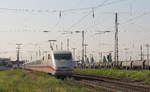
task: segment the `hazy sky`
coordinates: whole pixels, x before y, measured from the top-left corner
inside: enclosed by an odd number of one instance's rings
[[[66,50],[66,39],[70,37],[70,48],[78,48],[76,53],[80,53],[81,45],[81,34],[73,34],[61,35],[65,31],[74,31],[78,30],[82,31],[83,30],[87,31],[85,35],[86,35],[86,42],[88,45],[87,49],[89,53],[93,53],[98,55],[97,53],[102,51],[103,52],[114,51],[114,23],[115,17],[114,13],[118,11],[119,29],[119,40],[120,58],[125,58],[125,52],[124,48],[129,48],[128,53],[128,58],[131,54],[134,59],[138,57],[139,53],[139,49],[141,44],[142,44],[145,51],[145,44],[150,42],[150,25],[149,27],[150,21],[150,0],[0,0],[0,40],[1,44],[0,47],[1,53],[1,57],[5,56],[6,57],[10,56],[11,57],[15,57],[16,48],[15,43],[23,43],[22,50],[22,57],[26,57],[24,55],[33,51],[34,55],[39,48],[39,47],[43,50],[47,50],[49,46],[47,40],[52,39],[56,39],[59,49],[60,47],[60,43],[62,40],[64,44],[63,46]],[[97,30],[102,31],[108,30],[113,32],[109,33],[99,35],[95,35]],[[88,7],[95,7],[99,5],[101,5],[101,7],[94,9],[94,13],[95,17],[92,17],[92,8]],[[52,31],[48,33],[43,33],[44,30]],[[86,9],[82,10],[82,8],[90,8]],[[10,52],[7,54],[2,52]],[[73,8],[75,10],[69,10]],[[60,11],[61,13],[61,19],[60,16]],[[103,4],[101,3],[106,2]]]

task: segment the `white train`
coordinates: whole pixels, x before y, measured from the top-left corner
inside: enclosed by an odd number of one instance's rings
[[[27,69],[33,70],[46,72],[52,74],[52,75],[61,76],[71,76],[73,74],[74,66],[74,62],[72,58],[72,53],[69,51],[49,51],[51,52],[47,52],[46,55],[45,55],[40,59],[33,61],[25,63],[23,65],[24,68]]]

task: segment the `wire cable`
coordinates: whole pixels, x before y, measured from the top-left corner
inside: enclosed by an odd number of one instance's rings
[[[144,13],[135,17],[125,21],[126,22],[124,22],[119,25],[123,25],[128,23],[139,19],[145,16],[150,14],[150,12],[146,13]]]

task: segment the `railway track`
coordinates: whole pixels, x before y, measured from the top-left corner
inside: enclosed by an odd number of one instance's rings
[[[109,92],[150,92],[150,86],[148,85],[144,85],[140,83],[133,81],[127,81],[115,78],[113,78],[102,76],[96,76],[86,75],[74,74],[73,77],[75,79],[81,83],[87,86],[102,90]]]

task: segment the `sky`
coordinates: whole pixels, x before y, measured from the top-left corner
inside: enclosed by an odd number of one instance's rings
[[[119,34],[119,52],[120,60],[127,59],[130,55],[134,59],[140,58],[139,55],[140,45],[142,45],[146,55],[146,49],[145,44],[150,43],[150,36],[149,38],[150,33],[149,28],[150,30],[150,5],[149,7],[150,1],[148,0],[0,0],[0,43],[1,41],[0,50],[0,57],[11,57],[12,59],[16,59],[16,43],[22,43],[21,50],[21,58],[29,58],[32,54],[34,57],[37,50],[41,49],[42,51],[49,50],[49,45],[48,40],[52,39],[56,39],[57,41],[58,48],[60,48],[60,43],[63,42],[63,48],[66,49],[66,42],[68,37],[70,40],[70,48],[77,48],[76,52],[79,56],[81,53],[81,33],[68,34],[62,35],[66,31],[80,31],[85,30],[85,41],[88,45],[87,50],[88,55],[94,54],[97,59],[99,52],[103,52],[103,55],[108,54],[107,52],[114,50],[114,34],[115,30],[114,26],[115,16],[115,12],[118,12]],[[101,34],[96,36],[97,31],[107,31],[107,30],[112,31],[109,33]],[[49,31],[48,33],[44,33],[45,30]],[[93,17],[93,9],[94,7],[94,18]],[[129,48],[126,52],[125,48]]]

